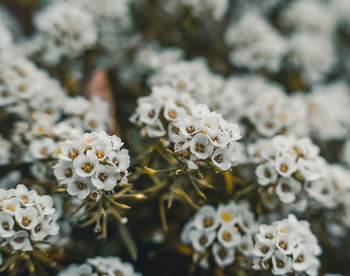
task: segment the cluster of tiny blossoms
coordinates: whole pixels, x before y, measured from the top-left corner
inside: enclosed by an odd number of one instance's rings
[[[79,275],[100,276],[141,276],[142,274],[135,271],[134,266],[130,263],[120,261],[122,260],[118,257],[100,257],[98,256],[94,258],[87,259],[86,263],[80,265],[76,264],[72,264],[58,274],[60,276],[74,276]]]
[[[186,161],[190,169],[197,169],[200,162],[209,162],[213,165],[221,170],[225,171],[231,168],[238,160],[240,156],[240,150],[237,141],[240,137],[240,131],[238,125],[229,123],[220,115],[215,112],[211,112],[207,106],[202,104],[196,104],[194,100],[186,93],[179,93],[171,87],[164,86],[162,87],[154,87],[150,96],[139,98],[136,112],[131,116],[131,121],[142,127],[148,136],[155,137],[161,137],[165,136],[174,146],[174,150],[180,158]]]
[[[218,109],[214,107],[220,99],[217,94],[222,90],[225,83],[224,79],[221,75],[211,72],[209,65],[207,63],[206,59],[199,57],[189,60],[181,60],[166,64],[162,58],[162,66],[158,68],[148,79],[149,86],[163,86],[165,85],[170,86],[180,92],[187,92],[199,102],[206,104],[212,109]]]
[[[110,191],[114,189],[117,184],[127,184],[128,169],[130,162],[130,158],[127,149],[121,149],[123,144],[118,136],[110,136],[103,131],[86,133],[78,140],[68,140],[60,144],[59,162],[55,165],[54,173],[60,184],[67,185],[67,191],[70,195],[75,196],[82,200],[93,193],[99,200],[100,191]]]
[[[41,55],[41,59],[46,63],[52,65],[56,64],[64,57],[74,58],[79,56],[86,50],[92,47],[97,41],[97,32],[93,16],[88,12],[74,4],[61,1],[53,1],[53,3],[37,13],[34,19],[35,24],[38,30],[38,34],[34,38],[34,46],[38,48],[37,51]]]
[[[304,275],[306,274],[311,276],[318,275],[318,270],[320,266],[320,262],[317,256],[321,254],[321,250],[316,237],[311,231],[309,222],[305,221],[298,221],[296,217],[291,214],[285,219],[278,221],[276,221],[270,225],[263,224],[259,226],[259,231],[255,237],[254,255],[255,255],[253,268],[257,270],[271,270],[273,275],[286,275],[289,273],[294,273],[298,275]]]
[[[242,202],[236,203],[232,201],[226,204],[219,205],[217,209],[210,205],[205,205],[200,208],[192,219],[185,224],[181,234],[181,241],[192,246],[197,253],[204,253],[210,248],[216,264],[222,267],[228,266],[234,263],[236,252],[237,251],[247,257],[252,256],[253,252],[253,236],[257,231],[257,223],[255,222],[254,215],[249,209],[247,202]]]
[[[0,241],[5,245],[10,245],[13,250],[18,251],[29,251],[33,250],[33,244],[41,241],[57,234],[59,230],[59,226],[56,222],[58,216],[56,210],[53,206],[53,201],[50,195],[45,195],[41,196],[34,190],[28,190],[26,186],[22,184],[18,184],[16,187],[8,190],[0,189]]]
[[[314,193],[323,193],[324,189],[319,189],[319,185],[312,185],[317,181],[325,177],[326,173],[326,162],[319,154],[319,148],[310,141],[309,137],[299,138],[292,136],[278,135],[269,140],[259,140],[254,144],[248,145],[248,151],[252,162],[258,164],[255,171],[258,183],[263,186],[267,187],[269,193],[274,191],[283,204],[300,203],[302,208],[306,208],[304,196],[305,192],[315,198],[322,198],[321,196],[317,197]]]
[[[275,72],[279,70],[282,59],[287,51],[287,46],[286,42],[270,25],[262,16],[255,12],[247,12],[242,15],[238,22],[234,20],[225,33],[225,42],[233,48],[233,49],[229,57],[232,63],[239,67],[247,68],[251,70],[256,71],[260,69],[264,69],[271,72]]]

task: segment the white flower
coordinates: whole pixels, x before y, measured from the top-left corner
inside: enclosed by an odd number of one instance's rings
[[[239,232],[234,229],[231,225],[224,225],[222,226],[221,226],[217,234],[218,241],[225,247],[227,248],[231,248],[239,245],[241,241],[241,236]]]
[[[281,176],[288,177],[297,170],[297,166],[294,159],[289,156],[290,155],[283,154],[283,155],[276,157],[275,164],[275,168],[276,170]]]
[[[14,250],[27,251],[28,251],[32,250],[32,246],[29,239],[29,235],[27,231],[22,230],[17,232],[11,237],[11,238],[9,242],[11,246],[12,246]]]
[[[88,177],[94,175],[97,169],[98,163],[98,159],[96,155],[90,151],[88,151],[86,155],[80,155],[76,158],[75,158],[73,162],[73,166],[77,175],[81,177]]]
[[[214,207],[209,205],[203,205],[197,212],[193,220],[193,226],[194,226],[199,230],[201,230],[205,232],[210,232],[217,228],[219,224],[219,223],[216,216],[216,211]]]
[[[59,156],[59,158],[67,161],[71,161],[73,160],[83,153],[86,147],[85,144],[79,141],[72,141],[68,140],[62,143],[61,143],[60,147],[62,152]]]
[[[230,265],[234,262],[235,258],[235,251],[232,247],[231,249],[225,247],[218,243],[214,243],[213,248],[212,246],[212,251],[215,261],[220,267],[224,267]]]
[[[214,147],[210,142],[208,136],[202,133],[197,133],[193,138],[190,143],[190,149],[192,154],[194,154],[197,158],[201,159],[205,159],[209,157],[212,154]]]
[[[278,181],[278,183],[276,187],[276,193],[279,198],[283,203],[287,203],[288,204],[294,202],[296,198],[296,195],[300,192],[301,188],[301,184],[299,181],[295,180],[292,178],[281,177]]]
[[[22,184],[18,184],[14,190],[12,191],[21,204],[30,204],[34,202],[37,195],[36,191],[35,190],[29,191],[27,187],[26,186]]]
[[[62,183],[66,184],[71,181],[71,180],[75,175],[75,171],[72,162],[62,160],[58,160],[60,161],[54,166],[54,174],[57,179]]]
[[[261,224],[259,227],[259,232],[256,236],[257,240],[263,241],[270,244],[274,244],[274,240],[276,236],[277,232],[277,228],[275,226],[265,225],[266,224]]]
[[[28,207],[24,209],[21,208],[17,209],[15,216],[16,220],[17,223],[23,228],[27,230],[29,230],[33,229],[40,219],[39,214],[37,209],[33,207]]]
[[[44,195],[36,197],[36,200],[35,200],[38,207],[40,207],[40,212],[41,212],[45,215],[51,215],[57,211],[53,207],[54,204],[52,199],[51,196],[47,195]]]
[[[45,137],[45,138],[38,139],[32,140],[29,146],[29,150],[33,157],[37,159],[43,159],[47,158],[52,154],[56,147],[56,145],[53,139]]]
[[[111,190],[116,186],[117,182],[115,176],[116,175],[116,171],[115,167],[107,165],[101,165],[101,164],[97,167],[95,175],[91,178],[92,184],[98,189],[103,189],[107,191]]]
[[[217,213],[217,218],[221,223],[223,225],[227,223],[231,225],[232,225],[237,222],[237,217],[238,219],[239,215],[237,208],[237,206],[234,202],[230,202],[227,204],[221,204],[218,206]]]
[[[278,232],[275,239],[275,246],[284,254],[289,255],[293,253],[297,243],[297,237],[291,233]]]
[[[324,206],[330,208],[334,208],[337,204],[336,200],[337,194],[335,188],[332,184],[331,180],[324,178],[322,179],[318,179],[318,180],[306,183],[305,188],[306,186],[306,190],[311,197],[315,199],[319,202]]]
[[[85,178],[77,176],[75,177],[73,177],[71,181],[68,184],[67,191],[70,195],[75,196],[76,196],[81,200],[85,199],[90,193],[92,184],[91,185],[91,181],[89,178]]]
[[[2,210],[3,212],[11,215],[11,216],[15,215],[16,211],[19,207],[18,202],[18,200],[14,198],[10,198],[12,199],[7,199],[2,202],[1,207],[2,205]]]
[[[293,261],[292,266],[294,270],[299,271],[306,271],[310,265],[312,266],[314,261],[316,260],[316,262],[318,261],[314,256],[313,254],[307,246],[307,244],[303,244],[295,249],[293,252]]]
[[[274,252],[275,245],[274,244],[267,241],[268,240],[263,240],[257,239],[257,242],[256,240],[254,251],[253,251],[256,256],[261,257],[266,260],[267,259],[271,257],[271,256]]]
[[[108,155],[110,152],[110,150],[106,147],[104,143],[99,141],[94,141],[90,144],[92,148],[91,150],[97,157],[99,161],[105,160]]]
[[[275,168],[268,162],[267,163],[261,164],[256,168],[255,172],[258,179],[259,184],[262,185],[266,185],[274,183],[277,179],[277,173]]]
[[[130,164],[130,157],[127,149],[122,149],[118,152],[111,152],[108,157],[112,162],[115,167],[117,172],[119,172],[126,171]]]
[[[196,251],[200,252],[204,252],[213,242],[216,236],[216,235],[215,231],[209,232],[205,232],[195,229],[191,229],[189,232],[189,238],[191,241],[193,247]]]
[[[292,270],[291,259],[291,258],[286,256],[286,255],[279,251],[276,251],[272,257],[272,262],[273,266],[272,269],[272,273],[275,275],[282,275],[286,274]]]
[[[225,171],[231,168],[232,164],[231,160],[232,154],[230,153],[233,153],[225,148],[220,148],[215,150],[211,158],[212,161],[215,166],[224,171]]]
[[[304,178],[307,181],[314,181],[322,177],[324,173],[325,167],[325,162],[324,160],[320,158],[316,159],[317,160],[299,158],[297,162],[297,168],[300,173]]]
[[[0,215],[0,237],[4,238],[8,238],[14,235],[15,233],[14,228],[13,230],[14,225],[14,221],[11,215],[1,212]]]

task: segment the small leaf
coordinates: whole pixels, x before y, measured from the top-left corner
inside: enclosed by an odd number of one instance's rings
[[[136,244],[129,231],[125,226],[119,223],[118,224],[118,228],[123,242],[131,257],[134,261],[136,261],[138,256],[138,252]]]

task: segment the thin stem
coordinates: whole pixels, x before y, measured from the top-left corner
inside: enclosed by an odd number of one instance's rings
[[[164,194],[159,200],[159,206],[161,222],[163,230],[166,231],[168,230],[168,227],[166,217],[166,213],[164,205],[164,201],[166,200],[166,196]]]

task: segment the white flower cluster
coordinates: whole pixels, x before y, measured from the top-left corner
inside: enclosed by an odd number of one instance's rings
[[[199,18],[208,18],[208,16],[212,17],[216,21],[221,21],[226,13],[229,7],[229,0],[204,0],[206,1],[198,0],[165,0],[163,5],[163,7],[167,12],[175,15],[179,13],[179,10],[186,8],[190,10],[192,15]]]
[[[97,2],[93,0],[54,0],[36,14],[34,20],[37,31],[32,40],[24,42],[22,46],[24,54],[37,58],[41,61],[51,66],[59,63],[64,59],[72,60],[77,58],[86,52],[86,50],[101,48],[106,51],[107,58],[102,56],[99,62],[109,66],[117,64],[124,64],[125,58],[124,56],[126,49],[136,46],[139,40],[139,36],[133,32],[133,22],[131,16],[130,1],[126,0],[101,0]]]
[[[154,86],[152,89],[152,93],[148,96],[138,98],[135,113],[130,118],[131,122],[132,122],[143,128],[144,134],[150,137],[161,137],[165,136],[167,132],[166,129],[167,124],[172,121],[177,121],[187,114],[191,112],[191,107],[195,106],[195,100],[186,93],[180,93],[169,86]]]
[[[134,66],[137,71],[141,74],[147,73],[154,72],[154,71],[159,72],[161,68],[163,68],[170,64],[178,63],[184,56],[184,51],[179,48],[162,48],[159,44],[155,43],[148,43],[139,48],[135,55]]]
[[[323,36],[311,34],[304,32],[298,32],[290,38],[289,45],[289,50],[287,60],[287,65],[300,73],[303,81],[307,84],[311,84],[321,82],[333,68],[337,62],[335,49],[332,40],[330,40],[328,36]],[[314,47],[316,45],[319,47]]]
[[[329,220],[329,224],[326,226],[331,235],[337,239],[339,236],[344,237],[350,228],[350,171],[349,167],[345,167],[335,164],[329,165],[327,174],[327,178],[322,181],[328,181],[328,183],[332,183],[332,185],[320,185],[320,189],[324,189],[326,187],[328,193],[322,193],[323,201],[328,201],[328,204],[335,208],[332,211],[332,219]]]
[[[281,86],[273,82],[260,77],[248,75],[236,76],[234,75],[225,80],[222,76],[210,72],[207,64],[204,59],[195,59],[191,61],[182,61],[161,67],[158,71],[149,78],[150,85],[169,85],[180,92],[186,92],[190,94],[199,102],[205,103],[213,110],[217,111],[224,116],[225,119],[239,122],[245,119],[249,119],[260,135],[270,137],[276,134],[288,132],[299,136],[308,135],[308,121],[307,98],[301,95],[289,96],[284,92]],[[240,124],[240,128],[244,128],[245,124]]]
[[[202,161],[208,161],[216,167],[224,171],[229,169],[238,161],[240,154],[237,140],[240,139],[240,131],[238,125],[229,123],[223,119],[221,115],[210,111],[206,105],[199,104],[195,104],[194,100],[186,93],[179,93],[173,88],[166,86],[160,87],[153,87],[152,94],[138,99],[138,105],[136,111],[131,117],[131,121],[144,128],[148,136],[153,137],[158,137],[167,136],[170,142],[174,144],[174,150],[181,158],[186,159],[189,169],[198,169],[198,164]]]
[[[94,20],[96,29],[98,34],[98,45],[102,47],[106,52],[106,56],[99,61],[104,65],[102,66],[112,66],[116,65],[123,71],[127,63],[125,55],[128,49],[136,47],[141,39],[138,34],[133,31],[133,20],[130,5],[133,2],[129,0],[102,0],[98,1],[90,0],[70,0],[68,1],[78,6],[80,10],[83,10],[90,13]]]
[[[11,155],[11,143],[7,140],[3,138],[1,134],[0,135],[0,166],[4,165],[8,165],[10,163]]]
[[[332,184],[327,181],[323,181],[327,175],[327,163],[319,154],[319,148],[311,142],[308,137],[298,139],[293,136],[278,135],[269,140],[260,140],[255,143],[248,146],[248,151],[251,161],[258,164],[255,171],[258,183],[263,186],[267,186],[269,192],[274,191],[282,203],[286,204],[297,203],[301,204],[300,208],[304,210],[306,207],[306,200],[304,196],[305,191],[310,196],[316,199],[323,199],[329,192],[327,187]],[[320,202],[327,206],[327,199]]]
[[[56,222],[57,218],[56,210],[53,206],[53,201],[50,195],[45,195],[41,196],[34,190],[28,190],[26,186],[22,184],[18,184],[16,187],[8,190],[0,189],[0,238],[2,243],[10,245],[13,250],[20,251],[28,251],[33,250],[32,244],[43,240],[58,233],[59,227]]]
[[[95,276],[140,276],[143,274],[136,272],[132,264],[127,262],[122,262],[119,257],[100,257],[98,256],[94,258],[87,259],[86,263],[80,265],[76,264],[71,264],[64,270],[59,273],[58,276],[74,276],[78,275]]]
[[[249,204],[245,202],[236,203],[232,201],[228,203],[219,205],[217,209],[210,205],[205,205],[201,207],[193,218],[184,225],[181,235],[181,241],[192,246],[197,253],[204,253],[210,248],[215,261],[218,266],[223,267],[228,266],[234,263],[236,252],[238,252],[246,257],[253,256],[253,238],[257,230],[258,225],[254,219],[254,215],[249,209]]]
[[[15,114],[23,121],[18,124],[15,124],[10,139],[13,142],[21,149],[23,162],[30,162],[36,159],[42,159],[51,157],[55,157],[55,152],[57,148],[57,140],[80,137],[85,131],[102,130],[107,129],[109,114],[109,104],[97,96],[93,97],[90,101],[83,97],[69,97],[61,87],[59,83],[48,75],[46,72],[36,67],[35,64],[20,56],[15,56],[11,54],[1,59],[0,68],[0,108],[11,114]]]
[[[255,255],[253,268],[257,270],[269,270],[274,275],[286,275],[289,273],[294,273],[298,275],[307,275],[314,276],[318,275],[318,271],[320,266],[320,261],[317,257],[322,253],[316,237],[311,231],[309,222],[305,221],[298,221],[294,215],[290,214],[287,219],[276,221],[270,225],[261,224],[259,228],[259,232],[255,237],[254,255]]]
[[[245,115],[255,127],[259,134],[266,137],[271,137],[277,134],[288,132],[298,135],[304,134],[305,128],[299,126],[304,123],[298,119],[307,113],[303,109],[304,106],[299,104],[299,102],[295,103],[293,98],[288,96],[283,92],[282,88],[275,84],[266,82],[263,87],[259,87],[260,93],[256,93],[255,97],[251,99],[251,103],[245,106]]]
[[[26,119],[31,118],[31,110],[49,113],[56,115],[62,108],[65,94],[58,82],[53,79],[44,71],[36,67],[35,64],[24,58],[13,53],[11,53],[1,59],[0,68],[0,108],[4,108],[7,112],[19,115],[21,118]]]
[[[345,82],[335,82],[328,85],[316,86],[307,97],[307,101],[309,108],[308,118],[310,131],[312,135],[323,140],[342,140],[348,136],[350,132],[350,111],[349,107],[350,103],[350,90],[348,86]]]
[[[128,169],[130,162],[130,158],[127,149],[121,149],[123,144],[118,136],[110,136],[103,131],[86,133],[79,140],[68,140],[60,144],[59,162],[55,165],[54,173],[60,184],[67,185],[67,191],[70,195],[75,196],[82,200],[94,192],[100,193],[101,190],[110,191],[114,189],[117,184],[124,184],[128,183],[127,177],[128,175]]]
[[[61,87],[60,84],[43,70],[38,68],[34,63],[8,49],[7,55],[0,58],[0,108],[9,114],[14,114],[23,121],[14,123],[9,140],[13,143],[12,147],[22,155],[18,158],[22,162],[33,162],[31,161],[52,158],[57,158],[57,141],[62,140],[76,138],[80,137],[85,131],[102,130],[107,129],[109,114],[109,104],[96,96],[89,100],[83,97],[69,97]],[[4,141],[0,149],[4,151],[2,158],[6,159],[5,149],[7,147]]]
[[[211,108],[214,107],[218,97],[217,93],[221,91],[225,83],[224,79],[221,75],[212,73],[209,68],[207,61],[203,58],[199,57],[189,61],[182,60],[175,63],[171,63],[161,67],[147,80],[150,86],[155,86],[165,85],[170,86],[180,92],[187,92],[200,102],[206,104]]]
[[[233,49],[229,56],[230,60],[234,65],[254,71],[264,69],[270,72],[275,72],[279,70],[281,62],[281,60],[287,51],[287,43],[269,24],[264,18],[257,13],[249,11],[242,15],[238,22],[234,20],[225,33],[225,40],[226,44],[233,48]]]
[[[68,139],[78,139],[87,131],[107,129],[107,124],[109,104],[96,96],[91,99],[90,101],[82,97],[66,98],[65,104],[57,102],[55,106],[46,105],[48,114],[43,111],[34,109],[31,113],[31,117],[27,118],[28,122],[21,121],[14,124],[13,130],[10,139],[16,149],[20,149],[20,161],[24,163],[29,163],[38,160],[58,159],[59,150],[59,142]]]
[[[323,35],[330,35],[334,29],[335,17],[329,15],[330,9],[329,5],[325,2],[316,0],[298,0],[292,2],[284,8],[279,17],[279,23],[286,29],[291,31],[304,32],[308,32]]]
[[[71,3],[60,1],[54,1],[54,2],[38,12],[34,19],[35,25],[38,30],[38,34],[34,39],[34,43],[38,49],[36,53],[40,54],[43,61],[50,65],[56,65],[63,57],[74,58],[80,55],[86,50],[92,47],[97,41],[97,32],[93,17],[90,13]]]

